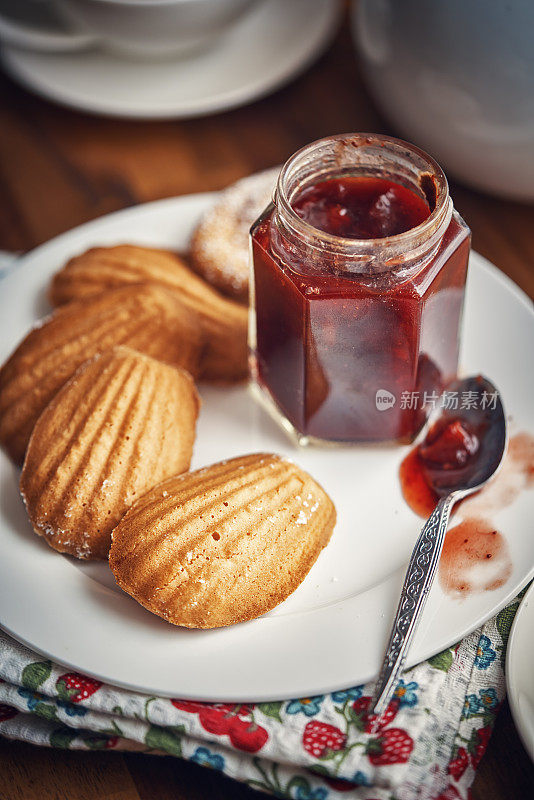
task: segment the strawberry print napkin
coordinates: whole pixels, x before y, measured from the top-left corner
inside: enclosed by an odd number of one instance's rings
[[[503,667],[509,631],[519,603],[518,598],[494,618],[455,646],[406,671],[388,708],[378,721],[368,713],[372,683],[313,697],[257,704],[204,703],[148,696],[114,687],[46,660],[0,632],[0,734],[6,737],[59,748],[136,750],[187,759],[230,776],[277,797],[302,800],[465,800],[486,746],[505,690]]]

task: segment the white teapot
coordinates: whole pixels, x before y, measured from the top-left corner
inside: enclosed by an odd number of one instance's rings
[[[357,0],[352,9],[353,35],[370,91],[381,110],[403,137],[421,146],[438,160],[447,173],[476,188],[514,199],[534,200],[534,0],[509,0],[505,3],[494,0]]]

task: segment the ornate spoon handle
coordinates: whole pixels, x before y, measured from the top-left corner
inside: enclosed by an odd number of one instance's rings
[[[387,707],[397,683],[407,655],[410,644],[417,626],[435,575],[442,549],[451,509],[458,498],[460,493],[454,493],[440,499],[436,507],[424,526],[415,545],[408,567],[395,619],[377,683],[374,698],[374,713],[380,715]]]

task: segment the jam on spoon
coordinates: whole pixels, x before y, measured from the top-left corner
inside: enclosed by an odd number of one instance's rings
[[[433,425],[427,434],[425,441],[419,446],[419,454],[425,468],[430,472],[429,479],[432,483],[431,474],[437,470],[456,470],[463,469],[477,452],[480,445],[478,437],[467,422],[459,419],[441,420]]]
[[[478,467],[489,447],[485,440],[494,412],[495,396],[490,393],[482,377],[469,379],[470,390],[462,389],[471,399],[470,408],[443,410],[440,416],[429,428],[423,441],[407,454],[401,465],[399,474],[403,496],[413,511],[428,518],[440,496],[452,486],[469,481],[470,471]],[[459,381],[447,386],[447,392],[458,397],[461,405],[461,393],[458,389]]]
[[[435,426],[431,428],[420,452],[421,460],[432,488],[440,499],[423,528],[412,552],[390,638],[377,683],[373,705],[375,714],[380,715],[387,706],[396,685],[435,575],[443,546],[450,513],[455,503],[482,488],[496,472],[502,461],[506,444],[506,420],[498,391],[486,378],[479,376],[452,383],[447,392],[466,399],[465,407],[451,411],[445,410]]]

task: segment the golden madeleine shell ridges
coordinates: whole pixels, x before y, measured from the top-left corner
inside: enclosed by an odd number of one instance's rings
[[[55,312],[29,333],[0,370],[0,442],[15,461],[21,464],[32,429],[40,414],[55,394],[82,363],[96,354],[117,345],[124,344],[148,355],[197,374],[204,344],[204,338],[195,315],[177,301],[175,296],[160,287],[147,285],[122,287],[105,294],[68,304]]]
[[[40,417],[30,439],[21,475],[20,488],[33,527],[54,549],[82,558],[107,558],[111,531],[132,503],[161,480],[189,469],[200,399],[191,376],[183,370],[170,366],[125,347],[118,347],[94,358],[84,364],[56,395]]]
[[[125,244],[108,247],[95,247],[71,259],[53,278],[48,295],[53,305],[59,305],[69,301],[83,299],[125,284],[138,283],[148,283],[160,285],[175,293],[181,302],[197,314],[207,339],[207,344],[202,365],[202,375],[204,379],[224,382],[239,380],[245,377],[247,372],[247,333],[248,315],[247,308],[231,299],[224,297],[190,269],[182,258],[169,251]]]
[[[173,477],[157,486],[136,502],[113,531],[109,562],[118,584],[148,610],[177,625],[195,628],[214,628],[248,620],[265,613],[281,602],[298,587],[330,538],[336,519],[335,505],[317,482],[292,462],[276,455],[260,453],[224,461],[194,472]]]

